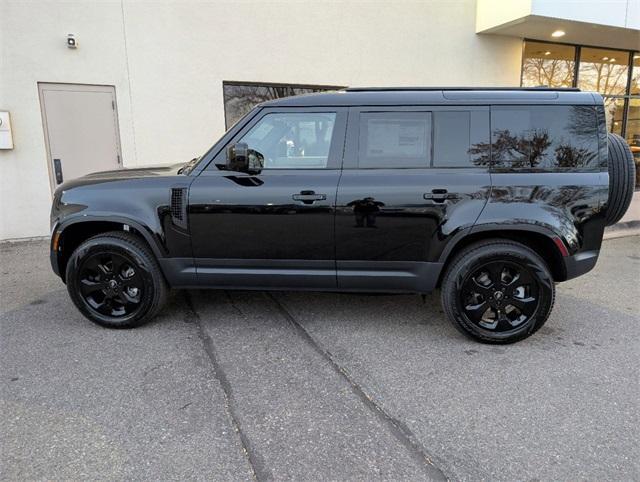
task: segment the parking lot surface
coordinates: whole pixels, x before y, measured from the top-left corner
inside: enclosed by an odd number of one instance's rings
[[[640,479],[639,381],[640,337],[640,236],[607,240],[595,271],[559,286],[556,305],[548,323],[534,337],[510,346],[487,346],[465,339],[444,318],[437,293],[428,297],[279,292],[195,291],[174,293],[168,306],[154,322],[134,330],[106,330],[87,321],[74,308],[61,281],[50,271],[46,241],[0,244],[1,291],[0,342],[0,476],[3,480],[46,479],[353,480],[515,480]]]

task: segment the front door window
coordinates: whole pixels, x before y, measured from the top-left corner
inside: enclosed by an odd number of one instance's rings
[[[308,113],[271,113],[266,115],[255,124],[239,141],[247,144],[250,149],[257,151],[264,159],[264,169],[323,169],[327,167],[331,143],[334,129],[336,114],[332,112],[310,112]]]

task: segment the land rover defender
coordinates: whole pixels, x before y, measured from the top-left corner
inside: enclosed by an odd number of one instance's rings
[[[487,343],[510,343],[531,335],[547,321],[554,303],[555,284],[584,274],[596,265],[605,227],[619,221],[629,205],[634,187],[634,162],[629,148],[621,137],[607,133],[602,96],[574,89],[352,88],[341,91],[280,99],[257,106],[220,138],[205,154],[187,164],[96,173],[64,183],[55,192],[51,216],[51,264],[66,284],[72,301],[87,318],[106,327],[135,327],[151,319],[161,309],[169,288],[194,288],[409,293],[427,293],[439,288],[446,315],[462,333]]]

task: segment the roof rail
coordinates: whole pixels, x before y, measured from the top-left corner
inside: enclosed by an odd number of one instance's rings
[[[580,92],[580,88],[568,87],[556,87],[541,86],[537,87],[349,87],[344,89],[345,91],[356,92],[364,92],[371,91],[375,92],[384,91],[557,91]]]

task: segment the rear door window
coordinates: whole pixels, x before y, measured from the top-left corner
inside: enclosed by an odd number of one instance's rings
[[[429,168],[431,157],[431,112],[365,112],[360,114],[358,168]]]
[[[475,146],[485,162],[490,158],[494,167],[559,171],[568,170],[586,170],[598,168],[598,140],[596,112],[594,106],[493,106],[491,113],[492,137],[490,146]]]

